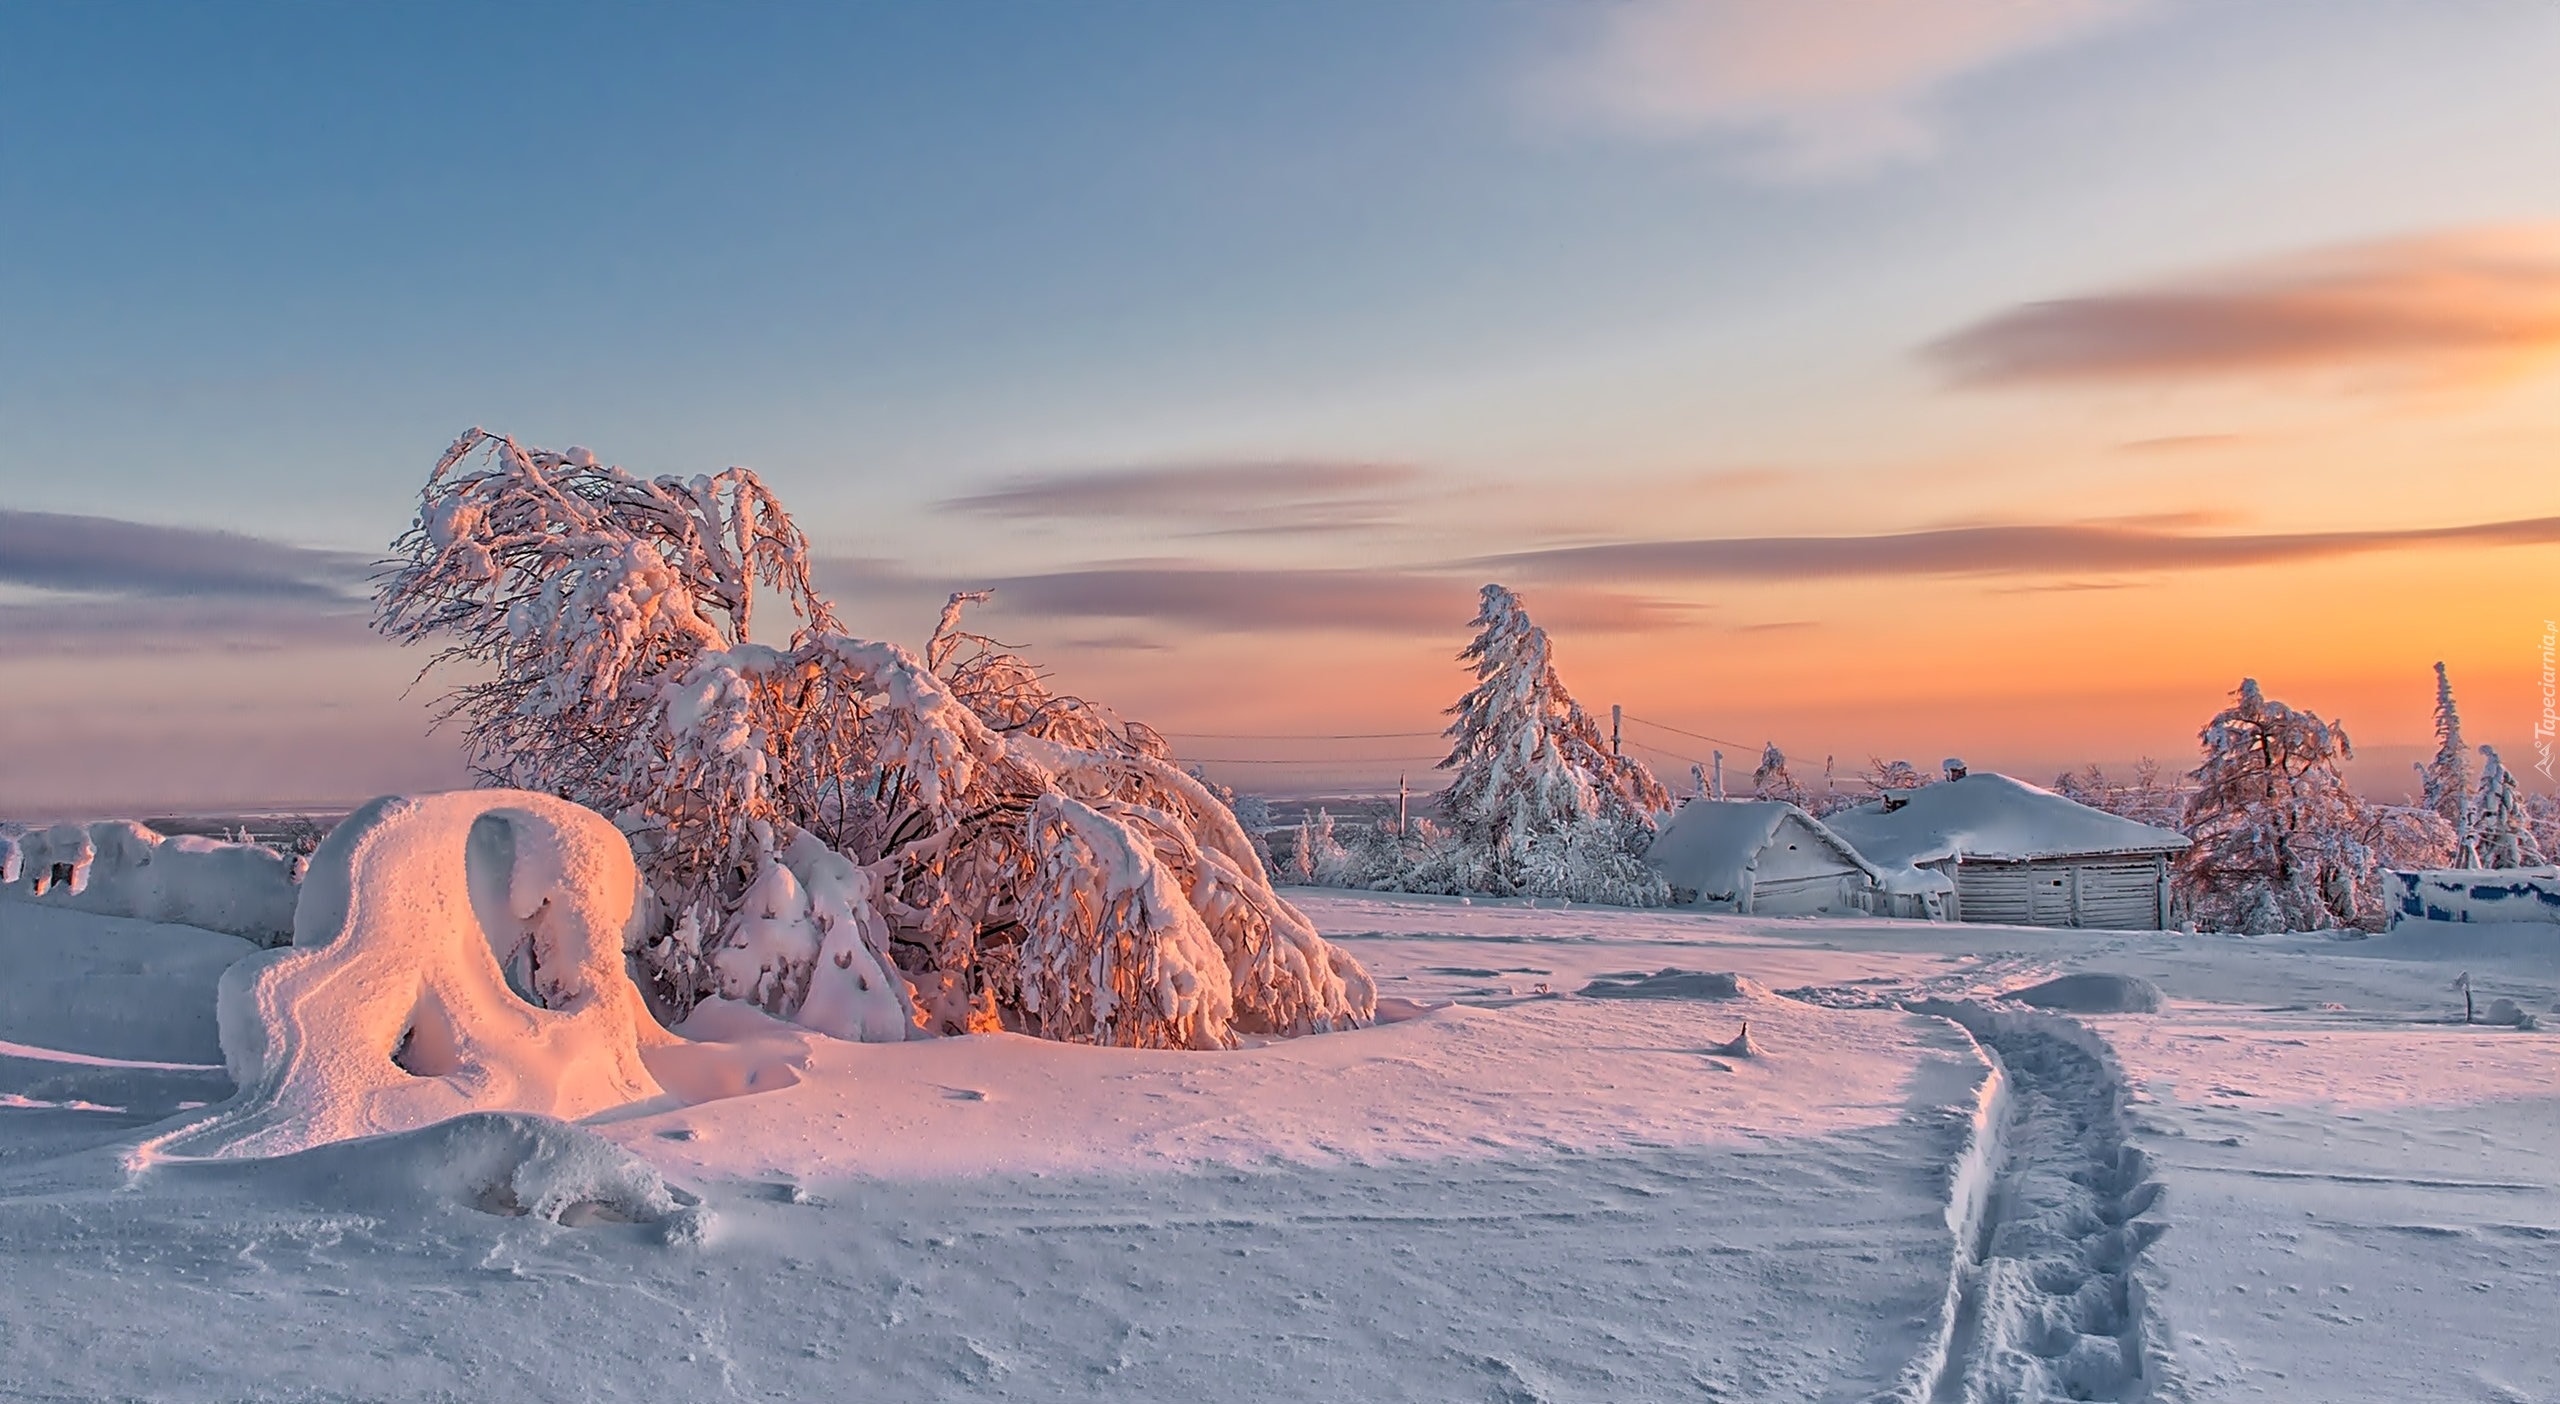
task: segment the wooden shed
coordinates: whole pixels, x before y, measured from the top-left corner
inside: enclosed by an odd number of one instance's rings
[[[2189,841],[2173,831],[2112,815],[2007,776],[1978,772],[1883,798],[1829,817],[1830,827],[1880,870],[1915,869],[1942,873],[1953,884],[1943,912],[1949,919],[2003,924],[2126,930],[2165,930],[2169,914],[2169,862]]]
[[[1870,863],[1820,821],[1794,805],[1778,801],[1693,799],[1682,806],[1655,837],[1644,856],[1672,885],[1674,903],[1722,907],[1745,915],[1831,915],[1867,913],[1877,909],[1878,874]]]

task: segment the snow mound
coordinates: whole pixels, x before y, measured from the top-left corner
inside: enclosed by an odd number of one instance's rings
[[[250,1167],[222,1164],[176,1166],[180,1175],[255,1176],[262,1185],[307,1199],[333,1200],[357,1207],[399,1209],[443,1203],[502,1217],[527,1217],[572,1227],[613,1222],[659,1224],[670,1241],[698,1237],[706,1215],[669,1187],[655,1167],[595,1133],[548,1117],[519,1113],[473,1113],[416,1130],[325,1145]]]
[[[0,836],[0,896],[91,913],[191,926],[239,936],[270,947],[289,938],[298,894],[296,860],[260,844],[224,842],[195,836],[166,837],[136,822],[111,819]]]
[[[377,799],[342,822],[314,856],[295,916],[293,946],[244,958],[223,974],[218,993],[219,1040],[238,1093],[204,1118],[145,1144],[138,1159],[276,1156],[353,1138],[405,1131],[473,1112],[525,1112],[574,1119],[663,1092],[641,1059],[641,1046],[675,1039],[655,1024],[624,968],[624,937],[633,920],[638,877],[627,842],[601,815],[549,795],[493,790]]]
[[[2074,973],[2009,992],[2003,996],[2038,1008],[2085,1014],[2157,1013],[2163,1005],[2163,993],[2155,983],[2137,976],[2100,972]]]
[[[2490,1002],[2480,1016],[2480,1021],[2485,1024],[2530,1029],[2537,1027],[2537,1022],[2512,999],[2501,997]]]
[[[1764,993],[1755,983],[1732,973],[1695,971],[1670,966],[1654,973],[1633,972],[1602,974],[1578,992],[1586,997],[1684,1000],[1720,1000],[1747,997]]]

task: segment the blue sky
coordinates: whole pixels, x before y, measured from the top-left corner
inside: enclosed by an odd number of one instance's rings
[[[2305,382],[2288,362],[1967,388],[1926,348],[2023,308],[2185,278],[2284,287],[2288,260],[2359,248],[2369,278],[2435,278],[2452,248],[2544,249],[2560,205],[2560,11],[2539,3],[1863,0],[1781,7],[1689,0],[1614,5],[1398,4],[0,7],[0,509],[246,535],[334,571],[393,536],[442,444],[474,422],[658,472],[755,465],[835,556],[855,628],[908,639],[943,587],[1002,579],[995,619],[1091,694],[1193,731],[1429,726],[1464,619],[1421,623],[1472,561],[1561,546],[2143,519],[2208,532],[2356,531],[2560,516],[2532,463],[2558,422],[2538,330],[2500,342],[2497,373],[2395,342]],[[2394,745],[2423,724],[2428,678],[2396,678],[2448,652],[2505,691],[2476,705],[2513,729],[2529,647],[2508,636],[2550,610],[2546,547],[2466,556],[2455,580],[2420,557],[2034,575],[2041,602],[1942,577],[1554,584],[1569,681],[1699,729],[1828,753],[1967,748],[2027,766],[2175,750],[2242,668]],[[45,578],[22,559],[0,579],[21,727],[77,724],[96,676],[338,738],[288,779],[286,757],[167,785],[168,798],[368,792],[450,764],[396,688],[414,661],[221,584]],[[2051,631],[2142,640],[2123,676],[2048,685],[2030,726],[1933,662],[1881,681],[1842,671],[1842,651],[1957,621],[1993,637],[1983,667],[2009,667]],[[2405,569],[2506,611],[2384,648],[2208,638],[2174,680],[2132,659],[2234,588],[2299,603],[2311,635],[2381,630]],[[166,740],[158,761],[0,773],[0,805],[143,798],[238,732],[139,700],[113,714]],[[1191,484],[1160,509],[1097,515],[1073,491],[1130,476]],[[1131,602],[1165,568],[1226,573],[1182,609]],[[1217,615],[1195,599],[1301,594],[1334,606]],[[1377,677],[1367,688],[1275,687],[1320,663]],[[85,534],[109,557],[156,537]],[[2094,704],[2156,685],[2132,712]]]

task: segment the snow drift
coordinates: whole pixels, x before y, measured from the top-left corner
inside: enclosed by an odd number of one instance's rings
[[[282,944],[292,932],[299,861],[266,846],[187,836],[166,837],[132,820],[109,820],[0,835],[0,896],[106,915],[186,925],[239,936],[267,946]]]
[[[536,1114],[483,1112],[464,1115],[420,1129],[316,1147],[281,1160],[192,1162],[164,1168],[186,1179],[237,1179],[282,1196],[371,1210],[410,1212],[438,1204],[500,1217],[537,1219],[573,1228],[605,1223],[655,1224],[667,1243],[698,1243],[709,1226],[709,1213],[669,1186],[657,1168],[591,1131]]]
[[[223,974],[218,997],[221,1046],[237,1093],[201,1120],[147,1143],[139,1157],[227,1158],[286,1154],[333,1141],[410,1130],[472,1112],[530,1112],[569,1120],[661,1093],[640,1055],[641,1046],[675,1041],[654,1022],[624,968],[624,935],[632,925],[639,879],[626,840],[599,815],[548,795],[495,790],[375,800],[343,821],[314,855],[294,921],[292,946],[244,958]]]
[[[2156,1013],[2162,1008],[2164,997],[2158,985],[2142,977],[2106,972],[2081,972],[2066,975],[2009,992],[2003,997],[2042,1009],[2088,1014]]]
[[[1766,993],[1756,983],[1732,973],[1699,971],[1670,967],[1654,972],[1626,972],[1604,973],[1578,991],[1583,997],[1606,998],[1690,1000],[1721,1000],[1751,997]]]

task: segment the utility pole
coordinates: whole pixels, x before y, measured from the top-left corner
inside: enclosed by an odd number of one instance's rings
[[[1621,755],[1620,735],[1623,719],[1623,705],[1613,704],[1612,715],[1611,747],[1613,757]]]
[[[1400,770],[1399,777],[1397,832],[1401,837],[1407,830],[1407,810],[1408,794],[1407,773]]]
[[[1723,777],[1723,756],[1720,749],[1712,752],[1712,798],[1720,800],[1726,798]]]

